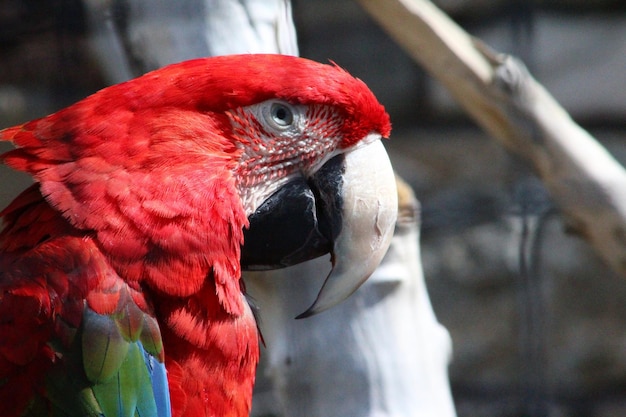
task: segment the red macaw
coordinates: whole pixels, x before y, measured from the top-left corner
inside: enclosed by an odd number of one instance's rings
[[[290,56],[270,55],[234,55],[181,62],[106,89],[49,116],[0,131],[0,138],[12,142],[16,148],[0,156],[7,165],[30,174],[36,182],[0,213],[5,224],[0,233],[0,416],[248,416],[258,352],[258,328],[240,277],[240,269],[278,268],[330,252],[333,267],[314,305],[304,315],[325,309],[349,295],[371,273],[386,251],[395,224],[395,181],[380,139],[390,134],[389,117],[365,84],[340,68]]]

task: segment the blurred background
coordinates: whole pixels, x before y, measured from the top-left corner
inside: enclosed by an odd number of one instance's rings
[[[451,332],[454,353],[449,372],[458,416],[507,417],[539,416],[606,417],[626,416],[626,283],[602,264],[584,241],[568,233],[544,188],[526,167],[483,133],[461,112],[448,95],[399,49],[352,0],[292,0],[301,56],[325,62],[331,59],[365,81],[388,109],[395,128],[387,147],[395,168],[414,188],[422,206],[422,254],[430,297],[439,320]],[[520,56],[537,78],[573,116],[623,163],[626,159],[626,3],[622,0],[438,0],[437,4],[472,34],[498,50]],[[90,31],[84,4],[79,0],[1,0],[0,5],[0,129],[53,112],[109,84],[109,80],[89,47]],[[4,205],[28,184],[28,180],[0,166],[0,205]]]

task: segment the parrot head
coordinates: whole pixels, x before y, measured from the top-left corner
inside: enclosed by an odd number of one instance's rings
[[[386,252],[395,224],[397,205],[395,178],[381,140],[388,137],[391,129],[388,115],[365,84],[335,65],[325,65],[297,58],[269,54],[265,59],[276,62],[269,80],[254,74],[247,81],[256,84],[239,90],[265,92],[251,101],[258,102],[249,106],[236,100],[228,112],[236,142],[243,150],[236,177],[243,180],[238,186],[250,224],[244,231],[241,264],[246,270],[260,270],[287,267],[329,253],[331,257],[332,270],[313,305],[298,317],[305,317],[327,309],[350,295],[374,270]],[[241,65],[253,73],[258,68]],[[274,85],[282,85],[280,90],[270,89]]]
[[[332,268],[316,301],[302,316],[322,311],[347,297],[373,272],[387,250],[395,224],[397,206],[394,176],[381,140],[390,134],[389,116],[365,84],[337,66],[281,55],[233,55],[193,60],[171,65],[125,83],[112,86],[50,116],[2,131],[1,137],[13,141],[17,148],[3,155],[6,164],[31,174],[40,184],[41,194],[76,228],[91,233],[116,270],[123,271],[129,282],[145,283],[156,291],[181,297],[198,291],[210,270],[214,276],[219,300],[229,313],[241,312],[240,271],[281,268],[330,253]]]

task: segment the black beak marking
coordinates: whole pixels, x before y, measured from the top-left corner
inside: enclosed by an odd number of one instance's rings
[[[277,269],[301,263],[324,255],[332,251],[334,241],[341,231],[342,221],[341,217],[343,206],[341,196],[343,181],[342,177],[344,172],[343,155],[339,155],[329,160],[312,178],[297,177],[279,189],[271,196],[249,217],[250,227],[244,231],[244,242],[241,255],[241,265],[243,270],[266,270]]]

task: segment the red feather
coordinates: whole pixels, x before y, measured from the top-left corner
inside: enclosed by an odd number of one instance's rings
[[[388,137],[390,130],[389,116],[363,83],[336,66],[324,65],[294,57],[274,55],[241,55],[186,61],[105,89],[50,116],[0,131],[0,139],[11,141],[18,147],[0,157],[10,167],[29,173],[38,181],[1,213],[5,222],[0,238],[0,415],[17,415],[35,395],[45,395],[44,375],[53,364],[62,360],[52,346],[69,342],[81,322],[85,305],[99,315],[113,314],[124,338],[142,337],[143,344],[158,343],[157,321],[162,336],[174,416],[247,416],[250,409],[255,368],[258,358],[258,332],[240,284],[240,248],[248,221],[239,191],[248,184],[249,166],[242,159],[242,148],[254,142],[233,129],[238,109],[270,99],[280,99],[302,105],[331,106],[343,120],[333,128],[334,147],[349,148],[373,131]]]

